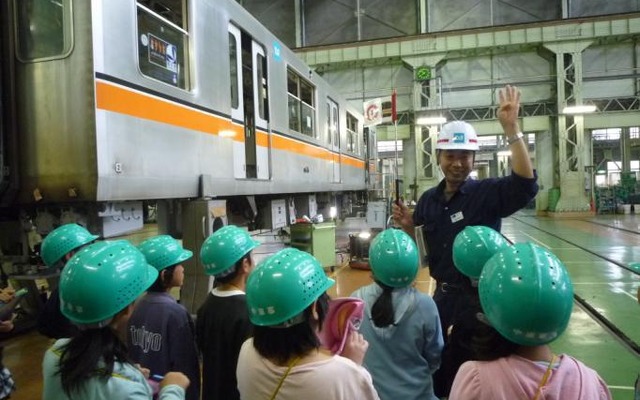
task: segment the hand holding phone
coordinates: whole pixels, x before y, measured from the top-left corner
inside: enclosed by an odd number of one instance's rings
[[[14,297],[7,303],[0,307],[0,320],[3,321],[8,319],[12,314],[15,308],[22,299],[28,294],[28,290],[26,288],[22,288],[16,292],[15,291]]]

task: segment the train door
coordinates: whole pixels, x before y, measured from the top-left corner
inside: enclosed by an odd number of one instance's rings
[[[376,173],[376,168],[377,157],[376,140],[376,133],[374,127],[364,127],[363,131],[363,135],[365,156],[365,181],[368,185],[371,181],[371,175]]]
[[[339,113],[338,104],[331,99],[327,99],[327,128],[328,130],[327,135],[331,151],[332,177],[332,182],[337,183],[341,182],[341,163],[340,140],[339,117]]]
[[[255,139],[254,148],[255,154],[256,174],[258,179],[269,179],[269,132],[268,117],[269,113],[268,92],[267,62],[264,48],[259,44],[252,40],[252,60],[254,65],[252,78],[253,82],[254,113],[255,119]]]
[[[234,122],[240,122],[244,125],[244,98],[242,95],[243,81],[241,71],[242,71],[241,44],[241,34],[239,29],[230,24],[228,33],[229,43],[230,79],[231,111],[231,117]],[[234,140],[233,144],[234,178],[246,178],[244,140]]]
[[[243,139],[234,141],[234,177],[238,178],[261,179],[268,179],[269,175],[268,138],[268,103],[267,66],[264,49],[245,32],[230,24],[229,29],[229,51],[230,57],[232,117],[233,121],[241,121],[243,126]]]
[[[252,41],[250,37],[243,32],[241,36],[242,84],[242,94],[244,101],[244,138],[245,168],[246,178],[257,178],[256,145],[256,122],[255,113],[256,104],[254,100],[254,69],[252,53]]]

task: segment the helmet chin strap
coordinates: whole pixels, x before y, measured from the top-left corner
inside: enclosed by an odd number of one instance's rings
[[[94,329],[100,329],[106,326],[110,325],[113,320],[113,316],[109,318],[95,323],[87,324],[80,324],[76,323],[73,325],[75,325],[82,331],[84,331]]]
[[[284,329],[288,328],[292,326],[300,324],[306,321],[306,318],[304,314],[304,310],[301,313],[279,324],[269,326],[269,328]]]
[[[123,309],[116,314],[110,317],[98,322],[87,324],[82,324],[74,323],[78,328],[83,331],[93,329],[100,329],[110,325],[112,329],[117,331],[122,328],[118,326],[122,320],[123,322],[123,317],[127,317],[124,320],[126,328],[126,323],[129,317],[133,310],[133,302]]]

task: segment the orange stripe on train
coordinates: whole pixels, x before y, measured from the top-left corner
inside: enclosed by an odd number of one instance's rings
[[[192,109],[175,103],[100,81],[96,81],[96,88],[97,108],[138,118],[145,119],[215,135],[224,130],[236,132],[232,140],[244,142],[244,133],[242,128],[223,118]],[[364,168],[364,161],[345,155],[340,156],[326,149],[310,145],[282,136],[274,134],[271,141],[272,148],[296,153],[324,160],[337,162],[340,160],[344,164],[359,168]],[[256,142],[258,146],[269,147],[269,138],[268,133],[261,131],[256,131]]]
[[[140,118],[182,127],[210,134],[217,135],[224,130],[230,130],[235,132],[234,140],[244,141],[241,128],[222,118],[208,114],[167,101],[103,82],[96,81],[96,88],[97,108]]]

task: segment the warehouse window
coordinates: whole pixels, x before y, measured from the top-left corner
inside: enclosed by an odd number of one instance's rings
[[[289,70],[287,79],[288,97],[289,123],[289,128],[294,131],[312,137],[316,137],[315,132],[315,110],[314,105],[315,89],[310,83],[306,81],[293,71]]]
[[[65,57],[70,53],[73,46],[71,0],[46,1],[40,0],[18,0],[14,2],[16,23],[16,55],[19,60],[25,62],[46,60]]]
[[[150,77],[180,88],[187,89],[189,85],[187,58],[189,35],[187,21],[187,0],[137,0],[138,30],[138,54],[140,68],[143,74]]]
[[[358,136],[358,121],[356,117],[349,113],[347,113],[347,127],[346,131],[347,135],[346,142],[347,147],[347,151],[360,155],[360,150]]]

